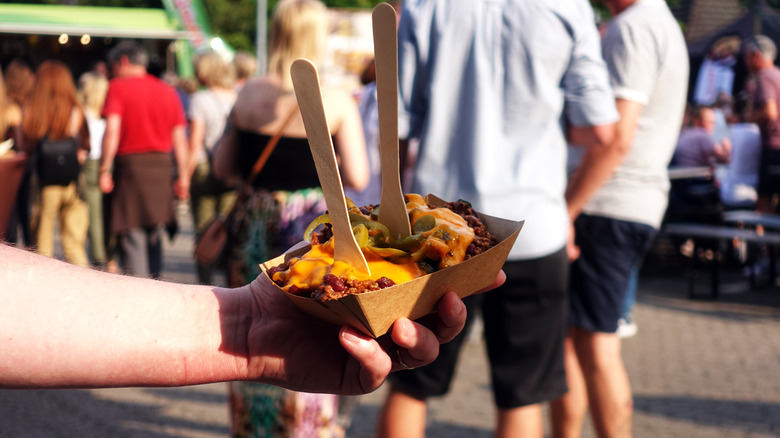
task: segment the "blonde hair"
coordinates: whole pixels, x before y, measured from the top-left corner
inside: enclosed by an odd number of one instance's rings
[[[240,51],[235,54],[233,64],[236,70],[237,79],[242,80],[246,79],[254,75],[257,69],[257,59],[248,52]]]
[[[223,59],[220,55],[213,51],[209,50],[199,54],[194,61],[197,79],[204,85],[208,87],[216,86],[226,88],[232,88],[235,84],[236,76],[236,72],[233,64]]]
[[[11,102],[11,100],[7,97],[2,74],[2,70],[0,70],[0,141],[5,140],[5,136],[7,132],[9,124],[7,117],[8,107]]]
[[[89,111],[96,116],[100,116],[104,105],[109,83],[107,79],[102,75],[94,72],[86,72],[79,78],[79,99],[85,109]]]
[[[282,78],[284,89],[291,89],[292,87],[289,71],[293,61],[299,58],[306,58],[317,64],[323,54],[328,30],[328,21],[327,8],[320,0],[281,0],[275,8],[272,20],[269,42],[269,54],[268,71],[277,74]]]

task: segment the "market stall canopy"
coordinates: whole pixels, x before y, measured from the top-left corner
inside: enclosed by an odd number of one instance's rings
[[[167,39],[190,39],[192,36],[190,32],[183,30],[178,20],[162,9],[103,7],[58,5],[24,4],[0,4],[0,33],[51,35],[58,35],[62,34],[79,35],[87,34],[92,36],[124,38]]]

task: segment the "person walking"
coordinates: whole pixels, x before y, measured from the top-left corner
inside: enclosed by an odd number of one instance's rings
[[[568,211],[575,228],[576,259],[571,267],[569,325],[565,353],[568,393],[552,404],[553,437],[580,437],[586,412],[589,407],[596,432],[599,437],[626,437],[631,435],[632,399],[629,381],[620,353],[620,339],[616,332],[632,270],[637,268],[655,237],[668,203],[669,181],[667,170],[679,135],[685,109],[689,69],[689,61],[685,41],[678,25],[664,0],[604,0],[613,16],[603,42],[603,54],[608,67],[620,118],[617,124],[612,150],[619,152],[608,159],[600,159],[602,172],[575,173],[567,188]],[[597,149],[583,157],[582,168],[593,167],[587,163],[600,158]]]
[[[226,254],[228,284],[232,287],[245,284],[260,275],[259,264],[278,256],[300,241],[308,224],[327,210],[302,118],[298,110],[289,68],[297,58],[307,58],[316,64],[322,61],[328,29],[328,16],[326,6],[320,0],[281,0],[275,8],[272,19],[269,46],[268,74],[249,79],[241,89],[228,122],[228,128],[216,150],[215,165],[216,176],[226,180],[247,178],[266,144],[279,131],[282,135],[263,168],[253,182],[253,189],[239,206],[229,232],[229,247]],[[305,436],[338,437],[344,432],[338,416],[338,397],[325,394],[312,394],[286,390],[265,384],[236,381],[230,385],[232,437],[264,436],[269,437]],[[322,87],[323,104],[339,164],[340,174],[345,187],[364,188],[368,182],[368,163],[357,106],[351,95],[339,89]]]
[[[53,258],[54,253],[55,225],[59,219],[61,241],[65,259],[70,263],[84,267],[89,265],[85,247],[88,224],[88,207],[80,198],[80,187],[78,181],[80,166],[85,160],[90,150],[88,128],[83,109],[78,101],[75,83],[68,68],[61,61],[51,60],[41,64],[37,70],[35,83],[30,100],[23,106],[22,139],[23,148],[31,155],[35,153],[41,197],[37,234],[37,248],[39,254]],[[65,150],[62,154],[50,155],[48,146],[56,143],[56,149]]]
[[[194,93],[190,99],[189,108],[190,131],[189,140],[189,147],[191,183],[190,188],[192,210],[197,238],[217,215],[226,215],[232,207],[235,199],[235,187],[214,178],[213,167],[214,150],[224,131],[227,118],[236,99],[235,84],[235,68],[214,51],[208,51],[198,55],[195,61],[195,68],[198,79],[205,88]],[[211,284],[213,267],[195,262],[199,282],[203,284]]]
[[[542,403],[566,393],[563,357],[568,282],[567,236],[569,227],[565,198],[567,141],[589,148],[607,148],[617,116],[591,7],[587,1],[505,0],[425,0],[404,3],[398,31],[400,112],[399,127],[405,145],[412,140],[419,140],[418,156],[412,173],[411,192],[434,194],[444,199],[465,199],[484,214],[526,221],[504,267],[507,277],[505,285],[483,296],[467,298],[470,317],[481,309],[497,413],[495,437],[543,437]],[[427,398],[447,394],[465,335],[441,348],[439,359],[427,367],[395,373],[390,378],[391,387],[379,418],[378,437],[424,437]]]
[[[19,139],[19,129],[21,125],[21,109],[30,97],[35,81],[35,73],[28,61],[22,58],[14,58],[6,67],[4,78],[4,94],[5,98],[4,113],[6,128],[1,130],[2,140],[14,139],[14,150],[21,151],[21,146]],[[31,195],[31,178],[34,171],[34,162],[28,156],[27,167],[20,182],[13,208],[9,217],[5,234],[5,240],[10,243],[31,247],[35,245],[35,237],[32,230],[33,226],[32,205],[34,200]],[[9,130],[10,125],[15,128]]]
[[[123,42],[109,52],[109,63],[114,77],[110,82],[103,113],[106,123],[100,166],[100,186],[104,193],[109,193],[109,231],[117,236],[117,253],[121,266],[129,275],[159,277],[162,269],[162,249],[163,227],[174,219],[173,193],[180,199],[189,199],[189,164],[187,152],[186,121],[182,105],[176,92],[172,87],[147,73],[148,53],[140,46],[131,42]],[[172,150],[174,155],[178,174],[172,190],[168,189],[173,180]]]
[[[751,111],[745,115],[744,121],[750,123],[756,123],[761,130],[762,151],[759,170],[759,181],[757,191],[758,196],[756,208],[759,212],[772,213],[777,211],[777,200],[772,199],[780,195],[780,147],[780,117],[778,107],[780,103],[780,69],[774,65],[777,52],[776,44],[768,37],[764,35],[757,35],[746,44],[744,51],[744,60],[749,70],[755,79],[755,91],[751,97]]]
[[[82,174],[84,179],[83,196],[89,209],[89,227],[88,231],[89,243],[89,253],[92,265],[102,268],[107,268],[108,259],[105,238],[105,230],[103,212],[103,194],[99,186],[100,166],[100,159],[106,122],[101,115],[108,87],[108,79],[98,73],[90,71],[83,74],[79,79],[79,97],[84,109],[84,116],[90,132],[90,152],[82,168]]]

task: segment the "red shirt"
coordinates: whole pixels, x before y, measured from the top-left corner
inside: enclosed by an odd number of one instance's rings
[[[169,153],[172,149],[172,131],[177,126],[184,126],[186,122],[182,104],[174,88],[149,74],[143,76],[116,78],[111,80],[102,116],[117,115],[121,116],[121,124],[117,156],[123,155],[152,152],[162,152]]]

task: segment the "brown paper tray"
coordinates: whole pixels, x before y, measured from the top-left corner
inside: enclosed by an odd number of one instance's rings
[[[524,223],[479,214],[487,228],[500,241],[497,245],[484,253],[456,265],[410,281],[377,291],[348,296],[335,300],[324,302],[284,292],[300,309],[311,315],[338,325],[349,325],[373,337],[378,337],[386,333],[398,317],[405,317],[415,320],[430,313],[441,296],[448,291],[452,291],[462,298],[492,284],[505,261]],[[260,264],[263,274],[272,267],[277,266],[308,251],[311,246],[307,246]],[[433,195],[427,195],[426,199],[434,205],[442,206],[446,203]]]

